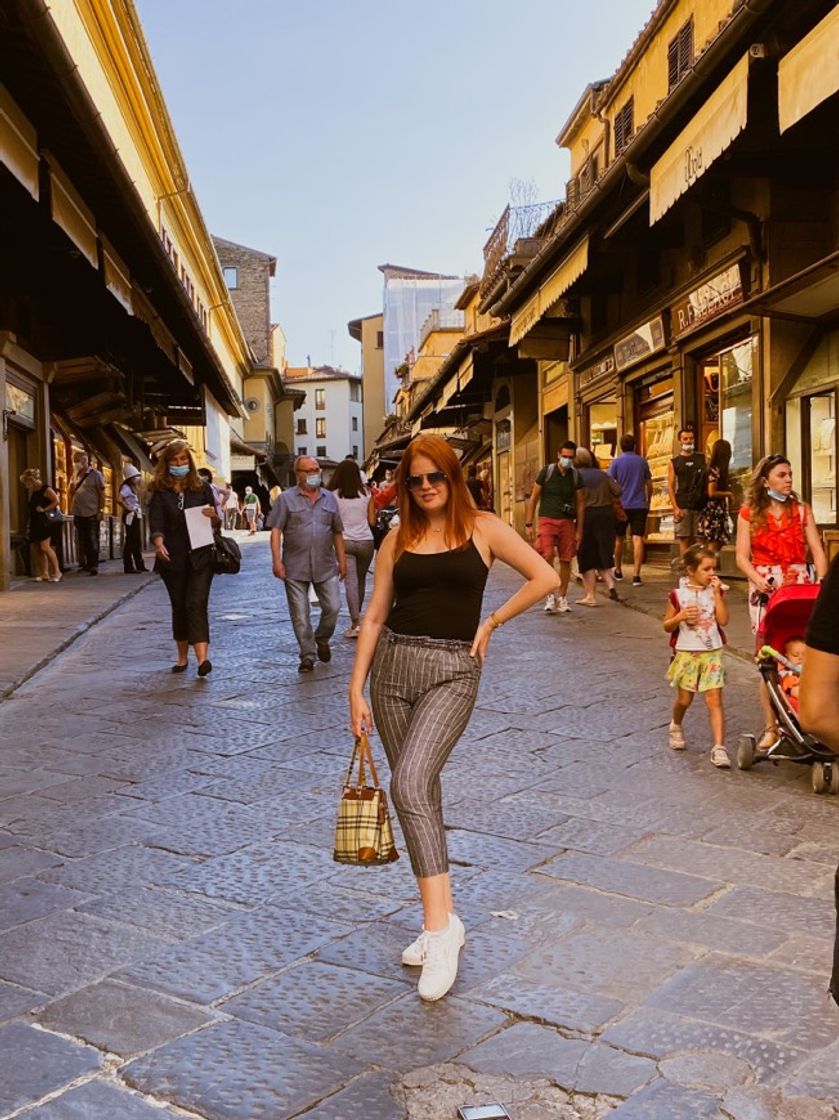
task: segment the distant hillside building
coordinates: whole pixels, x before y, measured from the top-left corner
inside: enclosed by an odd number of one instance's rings
[[[328,466],[351,454],[361,462],[363,449],[363,425],[362,380],[360,376],[345,370],[328,366],[289,367],[285,372],[289,389],[305,390],[305,401],[295,414],[294,454],[313,456]]]

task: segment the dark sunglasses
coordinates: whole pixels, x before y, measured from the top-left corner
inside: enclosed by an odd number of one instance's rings
[[[431,487],[436,487],[447,481],[447,475],[442,471],[438,470],[425,474],[409,475],[406,480],[407,490],[412,491],[420,489],[426,480]]]

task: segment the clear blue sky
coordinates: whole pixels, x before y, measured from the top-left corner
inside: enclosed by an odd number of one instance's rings
[[[511,179],[534,181],[541,201],[562,197],[568,173],[567,156],[553,141],[588,82],[610,76],[651,12],[651,0],[304,0],[136,0],[157,71],[203,214],[212,233],[276,255],[278,263],[272,294],[272,317],[286,329],[291,364],[332,363],[358,369],[358,346],[347,334],[346,321],[381,309],[382,278],[376,267],[385,262],[456,274],[482,271],[482,246],[508,200]]]

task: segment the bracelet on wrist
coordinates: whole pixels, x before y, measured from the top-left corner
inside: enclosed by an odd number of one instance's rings
[[[493,611],[490,615],[490,620],[493,624],[493,628],[499,628],[505,624],[498,618],[497,614]]]

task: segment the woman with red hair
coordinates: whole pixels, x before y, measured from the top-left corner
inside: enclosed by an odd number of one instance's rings
[[[391,797],[401,823],[425,914],[422,934],[402,953],[403,964],[422,966],[417,993],[428,1002],[443,997],[453,985],[466,932],[453,907],[442,809],[440,777],[443,766],[466,727],[476,701],[481,669],[494,630],[556,590],[557,574],[518,534],[491,512],[477,510],[467,488],[458,459],[444,438],[430,434],[417,436],[406,449],[397,473],[400,524],[386,536],[377,558],[373,595],[361,626],[349,693],[352,731],[358,736],[373,729],[373,718],[363,692],[369,672],[372,707],[392,772]],[[524,576],[526,584],[481,622],[482,600],[489,569],[498,558]]]

